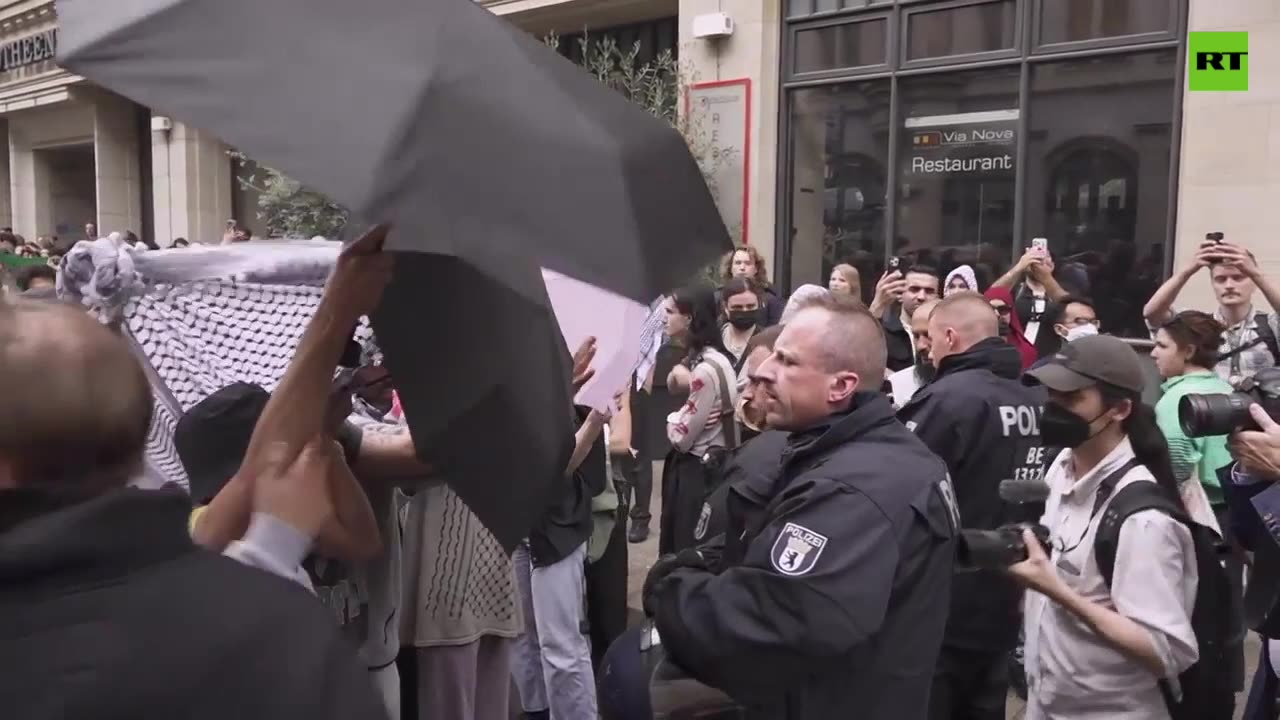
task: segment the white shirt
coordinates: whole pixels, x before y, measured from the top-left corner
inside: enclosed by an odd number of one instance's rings
[[[1135,456],[1127,438],[1090,472],[1076,480],[1069,450],[1064,451],[1050,467],[1045,479],[1051,490],[1042,522],[1049,529],[1054,547],[1051,558],[1064,582],[1083,597],[1120,613],[1146,628],[1167,677],[1174,680],[1198,659],[1198,648],[1190,620],[1198,578],[1194,547],[1187,527],[1155,509],[1132,514],[1121,527],[1110,590],[1098,568],[1093,549],[1095,535],[1106,505],[1095,516],[1092,512],[1099,482]],[[1158,685],[1159,678],[1101,638],[1078,617],[1038,592],[1026,593],[1025,632],[1025,660],[1029,691],[1026,720],[1168,720],[1169,716]],[[1112,495],[1133,482],[1155,481],[1149,470],[1139,465],[1124,475]]]
[[[892,400],[894,407],[899,409],[906,405],[922,386],[914,365],[890,374],[888,380],[891,386]]]

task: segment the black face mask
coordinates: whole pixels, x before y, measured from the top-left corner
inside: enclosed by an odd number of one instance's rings
[[[1010,321],[1002,317],[998,319],[998,332],[1001,337],[1008,337],[1011,333],[1011,326]]]
[[[1105,410],[1092,420],[1087,420],[1077,415],[1056,402],[1048,401],[1045,406],[1040,421],[1041,438],[1045,446],[1076,449],[1098,433],[1091,432],[1091,424],[1105,414]],[[1097,431],[1102,431],[1107,425]]]
[[[759,310],[732,310],[728,312],[728,322],[735,328],[739,330],[746,330],[758,324]]]

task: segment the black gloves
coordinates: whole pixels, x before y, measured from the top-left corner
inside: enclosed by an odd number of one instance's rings
[[[681,568],[695,568],[705,570],[709,570],[709,564],[707,560],[699,550],[690,548],[675,554],[670,554],[660,557],[651,568],[644,582],[642,589],[642,606],[647,617],[653,617],[655,609],[656,593],[663,581],[674,571]]]

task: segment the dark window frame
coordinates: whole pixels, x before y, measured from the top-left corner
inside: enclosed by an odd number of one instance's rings
[[[899,23],[899,55],[896,66],[901,70],[953,66],[959,63],[1008,60],[1021,57],[1024,52],[1025,1],[1014,0],[1015,10],[1014,40],[1011,48],[930,57],[913,60],[908,57],[910,28],[913,17],[941,11],[973,6],[1002,4],[1010,0],[952,0],[947,2],[903,6],[899,12],[901,19]]]
[[[1044,14],[1044,5],[1047,0],[1036,0],[1031,5],[1030,40],[1031,53],[1037,55],[1075,51],[1083,51],[1140,45],[1148,43],[1177,42],[1179,37],[1180,15],[1179,5],[1187,4],[1178,0],[1143,0],[1147,2],[1164,1],[1169,8],[1174,27],[1159,31],[1152,31],[1107,37],[1049,43],[1043,41],[1041,20]]]
[[[791,91],[800,88],[841,84],[846,82],[888,78],[891,86],[888,190],[885,200],[885,263],[892,254],[897,222],[896,163],[900,118],[898,78],[954,72],[992,66],[1015,65],[1020,66],[1019,113],[1014,230],[1016,238],[1025,236],[1027,221],[1025,214],[1027,135],[1029,123],[1031,66],[1038,63],[1167,49],[1176,50],[1175,89],[1185,85],[1189,0],[1163,0],[1172,6],[1171,16],[1175,26],[1171,32],[1146,33],[1041,46],[1039,24],[1044,0],[1018,0],[1018,53],[994,57],[989,53],[945,57],[938,62],[905,62],[905,15],[933,9],[978,3],[982,0],[898,0],[893,4],[823,13],[820,17],[785,18],[782,24],[780,100],[778,104],[778,150],[776,174],[774,281],[784,292],[792,290],[792,202],[794,194],[792,104]],[[798,29],[859,21],[869,16],[889,16],[890,44],[890,65],[794,75],[792,65],[794,34]],[[1164,278],[1171,272],[1177,233],[1177,214],[1184,93],[1175,90],[1171,134],[1164,247]],[[1011,262],[1017,260],[1016,242]]]
[[[861,12],[854,18],[845,17],[835,18],[795,25],[788,29],[787,42],[782,43],[786,55],[782,57],[786,66],[792,70],[792,76],[798,79],[812,81],[865,76],[878,73],[882,74],[890,71],[897,48],[895,18],[892,12],[883,9],[878,11]],[[794,53],[798,47],[797,36],[799,32],[875,22],[883,21],[885,25],[885,53],[884,62],[878,64],[802,72],[794,71]]]

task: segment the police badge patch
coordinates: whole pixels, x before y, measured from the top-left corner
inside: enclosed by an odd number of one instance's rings
[[[784,527],[776,539],[771,551],[771,561],[774,568],[783,575],[798,576],[807,573],[814,567],[829,539],[825,536],[814,532],[802,526],[789,522]]]
[[[709,503],[704,503],[694,531],[695,539],[700,541],[705,539],[705,535],[707,531],[711,513],[711,509]]]

